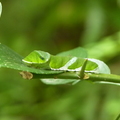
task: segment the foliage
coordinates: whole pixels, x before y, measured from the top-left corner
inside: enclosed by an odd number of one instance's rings
[[[5,67],[20,70],[25,72],[21,72],[21,74],[23,77],[24,78],[31,79],[35,77],[31,74],[36,74],[35,76],[39,76],[41,76],[36,78],[40,78],[44,83],[49,84],[62,84],[74,82],[75,83],[83,79],[85,79],[89,80],[90,76],[90,75],[94,74],[93,77],[94,79],[94,76],[97,72],[97,77],[96,82],[100,77],[102,78],[101,81],[106,82],[110,82],[112,81],[108,81],[107,78],[112,79],[114,84],[114,78],[119,83],[120,76],[110,76],[110,71],[106,64],[99,60],[94,59],[84,58],[86,55],[87,54],[83,48],[79,48],[81,47],[65,52],[63,52],[63,57],[61,52],[58,56],[55,56],[51,55],[47,52],[39,51],[34,51],[27,56],[23,60],[21,56],[17,54],[13,51],[4,45],[0,44],[0,57],[1,55],[0,62],[0,67]],[[78,56],[78,53],[82,53],[77,57],[72,55],[77,54]],[[105,73],[108,73],[108,75],[105,75],[105,79],[104,76]],[[104,74],[102,76],[101,72],[102,73]],[[75,61],[73,60],[75,57]],[[100,82],[99,79],[98,82]],[[89,74],[84,74],[87,73]],[[70,73],[70,77],[69,75]]]

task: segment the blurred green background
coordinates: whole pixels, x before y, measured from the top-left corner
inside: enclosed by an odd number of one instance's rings
[[[3,10],[2,15],[0,19],[0,42],[6,45],[15,51],[23,56],[25,56],[35,49],[47,51],[54,54],[80,46],[87,49],[90,57],[96,58],[102,60],[106,62],[110,68],[112,73],[120,75],[120,33],[117,32],[120,30],[120,0],[53,0],[0,0],[3,6]],[[13,70],[9,69],[1,68],[0,71],[0,120],[114,120],[120,112],[120,86],[111,85],[103,84],[95,84],[87,82],[80,82],[74,86],[70,85],[60,85],[56,86],[48,85],[43,84],[40,80],[30,80],[30,81],[22,79],[18,71]]]

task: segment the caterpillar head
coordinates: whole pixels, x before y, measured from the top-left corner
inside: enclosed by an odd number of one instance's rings
[[[22,60],[24,63],[31,64],[42,64],[48,62],[50,59],[50,54],[48,52],[40,51],[41,50],[38,51],[36,50],[32,52],[26,57]]]

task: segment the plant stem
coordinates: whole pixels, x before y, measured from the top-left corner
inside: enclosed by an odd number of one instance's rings
[[[113,84],[120,85],[120,76],[119,75],[109,74],[99,74],[89,73],[85,73],[85,75],[83,79],[80,79],[78,74],[77,74],[74,72],[64,72],[66,73],[56,74],[51,74],[47,75],[43,74],[34,74],[34,76],[33,78],[37,79],[36,78],[42,79],[46,78],[45,79],[55,78],[53,79],[67,79],[65,80],[69,79],[82,80],[90,81],[98,83],[108,83]]]
[[[115,84],[119,84],[120,86],[120,76],[119,75],[109,74],[90,74],[89,77],[90,78],[86,80],[89,80],[93,82],[97,82],[106,83],[110,83],[113,84],[111,83]]]

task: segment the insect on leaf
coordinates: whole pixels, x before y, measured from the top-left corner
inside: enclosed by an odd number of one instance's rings
[[[48,52],[40,51],[35,50],[26,57],[23,60],[23,62],[27,64],[29,66],[41,69],[49,69],[53,70],[66,71],[80,71],[83,64],[85,60],[85,58],[76,57],[75,55],[75,57],[71,56],[60,56],[50,55]],[[99,66],[96,63],[89,60],[88,60],[85,70],[89,72],[92,70],[93,71]]]

